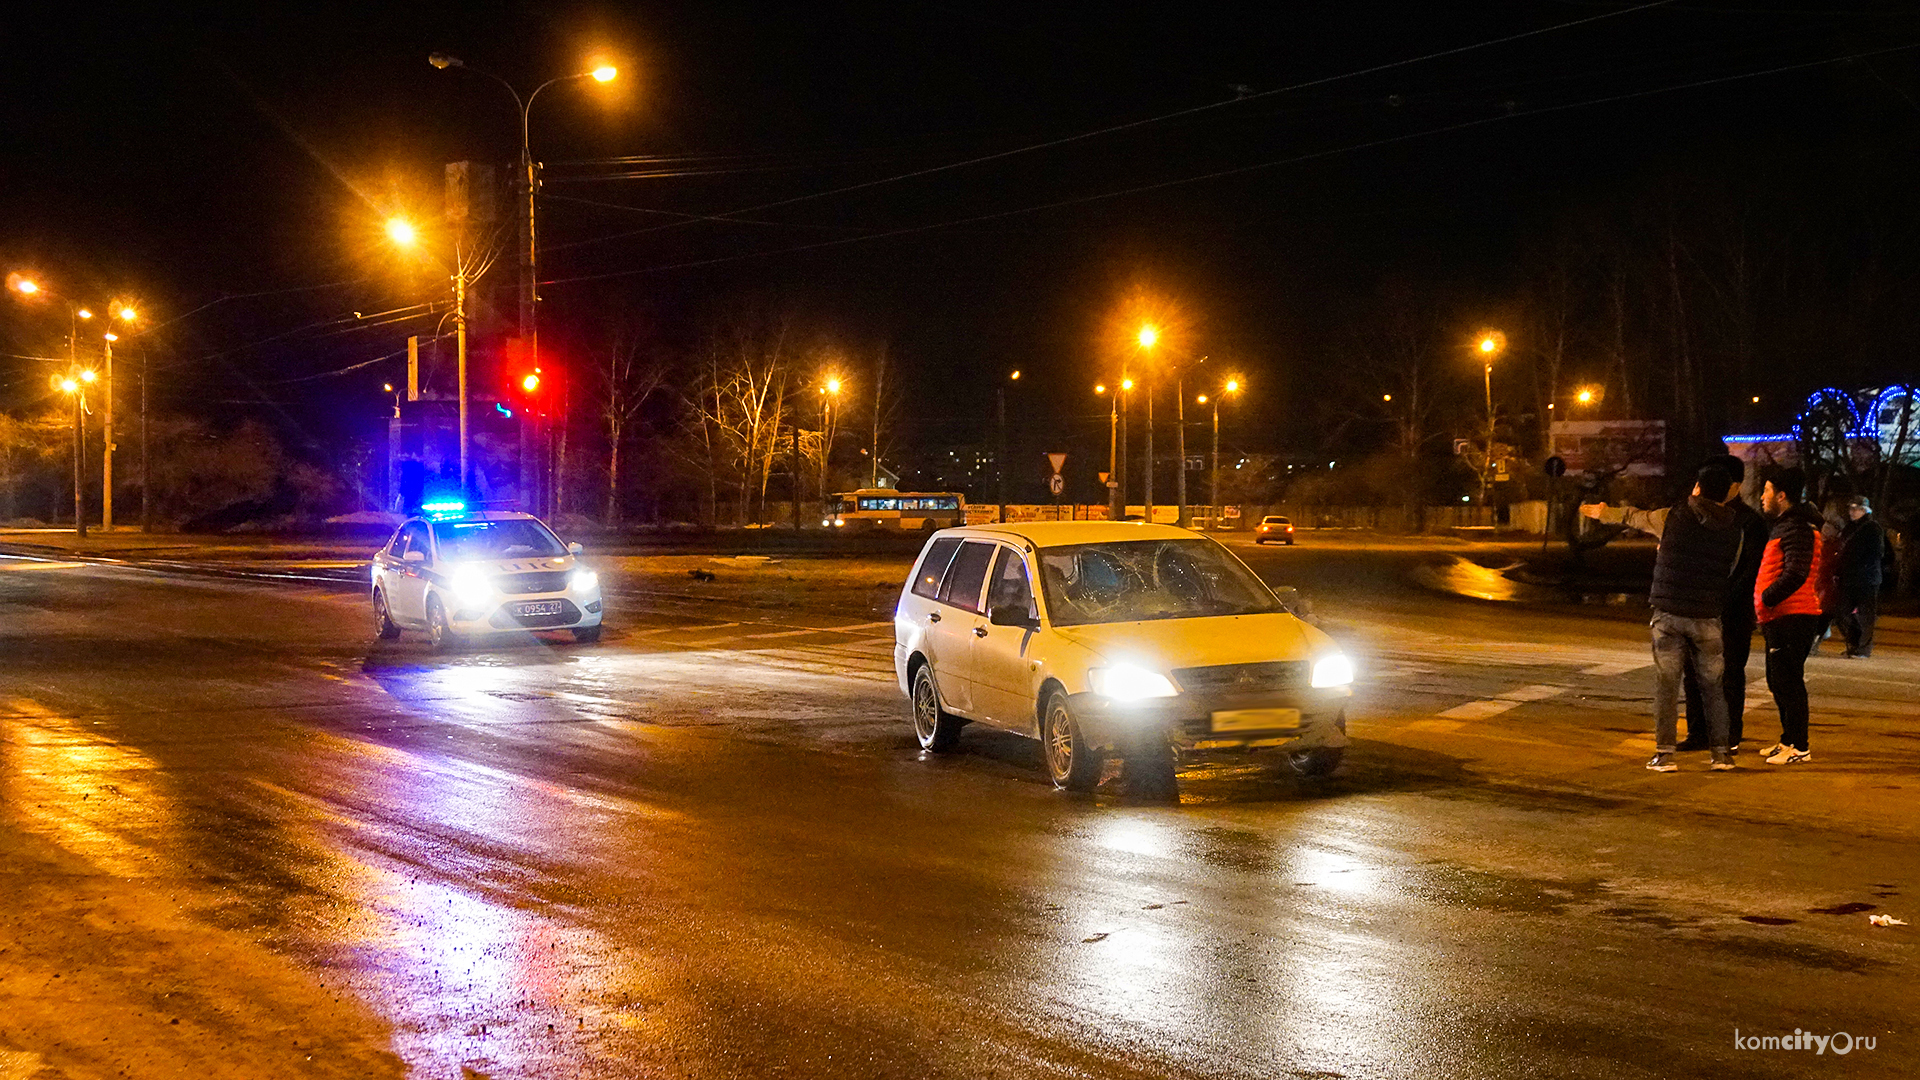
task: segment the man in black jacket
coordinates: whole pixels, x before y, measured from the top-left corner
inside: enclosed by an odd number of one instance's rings
[[[1845,656],[1851,660],[1870,657],[1883,569],[1884,529],[1873,519],[1870,501],[1865,496],[1853,496],[1847,509],[1850,520],[1840,532],[1834,557],[1836,593],[1834,620],[1846,643]]]
[[[1704,687],[1722,686],[1724,665],[1721,617],[1726,605],[1728,582],[1734,572],[1742,541],[1733,511],[1722,502],[1733,480],[1722,466],[1710,464],[1700,470],[1691,495],[1671,508],[1650,512],[1590,503],[1579,508],[1588,517],[1625,524],[1660,537],[1649,601],[1655,612],[1650,622],[1655,669],[1655,753],[1645,767],[1656,772],[1675,772],[1680,688],[1684,670],[1690,663]],[[1709,693],[1701,695],[1714,771],[1735,768],[1730,747],[1730,726],[1725,694]]]
[[[1754,588],[1770,529],[1768,521],[1741,497],[1746,464],[1733,454],[1709,458],[1705,464],[1721,466],[1733,480],[1724,503],[1733,512],[1742,537],[1739,557],[1729,582],[1727,596],[1721,617],[1724,661],[1724,673],[1721,685],[1727,704],[1729,719],[1729,749],[1736,754],[1743,739],[1747,684],[1746,671],[1757,626],[1753,603]],[[1689,665],[1683,682],[1687,737],[1677,746],[1680,751],[1708,750],[1710,739],[1701,698],[1701,684],[1696,672]]]

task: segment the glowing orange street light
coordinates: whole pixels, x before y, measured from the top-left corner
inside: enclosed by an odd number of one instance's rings
[[[391,240],[402,247],[413,247],[418,239],[417,231],[412,223],[403,218],[396,217],[388,220],[385,226],[386,233]]]
[[[1144,324],[1138,332],[1137,340],[1141,348],[1150,349],[1157,344],[1160,334],[1158,329],[1151,324]]]
[[[1588,404],[1592,402],[1594,396],[1591,390],[1587,389],[1581,389],[1576,396],[1576,400],[1582,404]]]
[[[13,286],[16,290],[26,295],[33,295],[39,292],[40,288],[37,283],[30,279],[19,279],[13,282]]]
[[[61,380],[59,384],[60,388],[67,393],[73,393],[77,392],[79,385],[78,381],[70,376]]]
[[[529,373],[522,379],[521,384],[524,390],[528,392],[532,392],[537,390],[540,384],[540,376],[536,373]]]
[[[88,308],[78,308],[74,313],[76,317],[82,320],[89,320],[93,317],[93,313]]]
[[[618,69],[611,65],[604,65],[594,68],[590,73],[591,77],[596,81],[603,83],[611,82],[617,77]]]

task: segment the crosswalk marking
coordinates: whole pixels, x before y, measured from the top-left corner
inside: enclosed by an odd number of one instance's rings
[[[1633,662],[1605,663],[1592,666],[1581,671],[1582,675],[1603,677],[1623,675],[1651,665],[1652,661],[1648,659]]]
[[[1464,720],[1476,720],[1485,719],[1503,713],[1519,706],[1523,702],[1510,700],[1482,700],[1468,702],[1437,714],[1439,717]]]
[[[79,568],[85,567],[89,564],[83,562],[63,561],[17,561],[9,560],[0,563],[0,570],[11,571],[29,571],[52,570]]]

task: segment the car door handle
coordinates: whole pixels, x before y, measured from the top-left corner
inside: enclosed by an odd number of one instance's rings
[[[941,621],[941,615],[937,612],[932,612],[928,614],[928,621],[937,623],[937,622]]]
[[[988,636],[988,630],[983,626],[976,626],[973,630],[974,635],[980,638],[984,638]]]

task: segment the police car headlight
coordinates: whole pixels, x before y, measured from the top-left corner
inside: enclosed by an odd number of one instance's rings
[[[1311,686],[1315,688],[1328,688],[1350,685],[1354,680],[1354,671],[1352,663],[1344,654],[1335,653],[1323,657],[1316,661],[1312,669]]]
[[[597,572],[583,568],[574,570],[569,578],[569,586],[571,590],[582,593],[597,590],[599,585]]]
[[[494,591],[492,582],[484,572],[475,567],[464,567],[455,571],[448,582],[450,590],[463,608],[470,608],[483,605],[493,597]]]
[[[1176,690],[1166,677],[1130,664],[1120,664],[1109,667],[1090,669],[1089,682],[1094,693],[1118,701],[1131,701],[1149,698],[1175,696]]]

